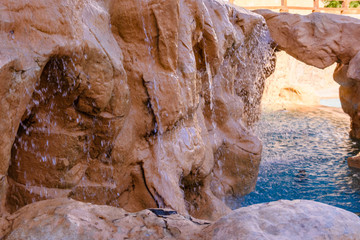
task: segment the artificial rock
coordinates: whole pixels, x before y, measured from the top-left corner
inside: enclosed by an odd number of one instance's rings
[[[307,239],[327,239],[356,240],[360,239],[360,218],[351,212],[324,204],[312,201],[302,200],[288,201],[284,200],[270,203],[259,204],[241,208],[215,221],[206,221],[187,216],[180,215],[174,211],[166,209],[152,209],[131,213],[119,208],[103,205],[96,205],[63,198],[42,201],[27,205],[10,216],[0,219],[1,226],[11,226],[0,232],[0,238],[5,240],[22,239],[26,240],[75,239],[79,240],[118,239],[167,239],[206,240],[211,239],[266,240],[292,239],[296,240]]]
[[[251,127],[260,114],[259,106],[265,78],[271,74],[274,65],[273,44],[264,20],[260,15],[213,0],[153,0],[149,1],[119,0],[102,0],[59,1],[32,0],[28,1],[5,1],[0,4],[0,86],[0,128],[2,135],[0,141],[1,213],[13,212],[26,205],[40,200],[69,197],[81,201],[120,207],[131,212],[153,207],[169,207],[181,213],[205,219],[217,219],[231,210],[221,201],[228,196],[248,194],[255,186],[261,154],[261,142],[253,133]]]
[[[290,239],[294,240],[311,239],[316,239],[320,240],[331,239],[348,240],[352,239],[356,240],[360,239],[360,218],[353,213],[331,206],[325,204],[307,200],[296,200],[292,201],[284,200],[279,201],[254,205],[237,209],[230,214],[220,219],[205,229],[203,232],[204,239],[233,239],[256,240],[262,239],[273,240],[285,240]]]

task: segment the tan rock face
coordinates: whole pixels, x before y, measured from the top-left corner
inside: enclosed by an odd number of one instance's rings
[[[122,0],[102,1],[88,0],[74,1],[32,1],[2,2],[0,18],[1,31],[0,78],[0,128],[3,135],[0,141],[1,198],[8,211],[12,212],[27,204],[44,199],[67,197],[82,201],[121,207],[131,212],[153,207],[166,207],[201,218],[216,219],[230,210],[221,200],[226,196],[247,194],[255,187],[261,152],[261,142],[251,131],[252,124],[257,120],[265,78],[272,72],[274,63],[272,44],[264,19],[259,15],[240,9],[236,9],[214,0],[160,0],[144,1]]]
[[[267,10],[259,10],[254,12],[256,12],[264,16],[269,27],[272,37],[278,45],[278,48],[285,51],[292,56],[305,63],[320,68],[324,68],[329,66],[334,63],[337,63],[337,67],[334,72],[333,78],[340,86],[339,92],[343,110],[351,117],[351,129],[350,136],[360,140],[360,96],[358,93],[360,89],[359,81],[360,79],[360,45],[353,42],[360,37],[360,19],[332,14],[314,13],[304,16],[295,14],[281,13],[277,13]]]

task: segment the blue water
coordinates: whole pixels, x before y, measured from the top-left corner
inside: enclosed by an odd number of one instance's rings
[[[283,199],[305,199],[314,200],[342,208],[360,214],[360,171],[347,168],[346,158],[357,154],[360,149],[360,144],[348,138],[349,120],[346,115],[319,109],[302,111],[287,111],[265,112],[259,124],[259,134],[263,142],[263,156],[255,191],[244,197],[230,202],[233,208]]]

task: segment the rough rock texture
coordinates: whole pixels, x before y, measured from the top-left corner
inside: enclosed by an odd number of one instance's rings
[[[360,44],[354,39],[359,39],[360,35],[360,19],[353,18],[334,14],[314,13],[304,16],[295,14],[281,13],[277,13],[267,10],[257,10],[256,12],[264,16],[271,33],[272,37],[278,45],[278,48],[285,51],[292,56],[305,63],[320,68],[324,68],[336,63],[338,63],[333,76],[335,81],[340,84],[340,98],[344,112],[350,115],[351,119],[351,129],[350,136],[354,138],[360,139],[360,94],[358,94],[360,87],[359,83],[360,77]]]
[[[28,205],[8,217],[1,220],[11,226],[1,233],[0,238],[4,237],[4,240],[23,239],[49,240],[54,239],[87,239],[184,239],[188,240],[231,239],[257,240],[266,239],[270,240],[293,239],[327,239],[356,240],[360,239],[360,218],[354,214],[338,208],[315,202],[303,200],[289,201],[281,201],[255,205],[239,209],[215,222],[209,222],[193,218],[189,216],[184,217],[173,211],[158,209],[145,210],[135,213],[128,213],[122,209],[109,206],[94,205],[67,199],[57,199],[42,201]]]
[[[347,160],[347,162],[349,167],[353,168],[360,169],[360,154],[357,155],[352,157],[349,157]]]
[[[335,63],[349,64],[351,60],[360,50],[360,44],[354,44],[354,39],[360,36],[360,20],[355,18],[334,14],[318,13],[314,13],[307,15],[303,15],[284,13],[276,13],[269,10],[256,10],[255,12],[264,16],[271,33],[272,37],[278,45],[278,48],[285,51],[292,56],[307,64],[323,69]]]
[[[86,0],[73,1],[61,0],[27,0],[23,1],[1,1],[0,6],[0,133],[0,190],[1,206],[12,212],[27,204],[44,199],[68,197],[82,201],[121,207],[128,211],[136,211],[153,207],[168,207],[200,218],[215,219],[230,211],[221,200],[226,196],[247,194],[255,187],[261,152],[261,143],[251,130],[251,124],[258,119],[260,101],[265,79],[272,72],[274,63],[272,44],[264,19],[260,15],[241,9],[236,9],[214,0],[110,0],[106,1]]]
[[[103,205],[95,205],[62,198],[37,202],[26,206],[6,219],[12,225],[4,235],[7,240],[14,239],[55,240],[60,239],[64,240],[73,239],[79,240],[122,239],[199,239],[201,230],[210,224],[210,223],[189,217],[184,217],[172,211],[159,211],[155,213],[149,210],[145,210],[135,213],[129,213],[122,209]]]
[[[290,239],[294,240],[313,239],[321,240],[324,239],[355,240],[360,239],[360,219],[357,215],[339,208],[312,201],[304,200],[287,201],[289,200],[279,200],[281,201],[254,205],[236,210],[230,214],[220,219],[205,230],[204,239],[233,239],[256,240],[262,239],[275,240]]]

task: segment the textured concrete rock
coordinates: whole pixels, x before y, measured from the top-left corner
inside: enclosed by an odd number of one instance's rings
[[[2,52],[1,57],[6,58],[0,70],[7,75],[1,78],[5,86],[0,110],[4,137],[1,149],[6,151],[1,155],[2,172],[6,171],[6,165],[10,165],[8,172],[10,186],[8,190],[7,205],[10,211],[33,201],[72,194],[76,194],[77,186],[83,184],[86,168],[94,162],[109,162],[114,140],[120,130],[129,111],[129,93],[125,71],[122,64],[122,53],[111,32],[109,24],[109,16],[101,2],[78,1],[72,4],[55,1],[50,2],[46,1],[20,2],[6,2],[2,10],[6,28],[2,28]]]
[[[285,51],[292,56],[305,63],[322,69],[336,63],[349,64],[350,60],[360,51],[360,44],[354,44],[353,39],[360,37],[360,20],[355,18],[334,14],[318,13],[314,13],[307,15],[303,15],[284,13],[276,13],[269,10],[256,10],[255,12],[261,14],[265,18],[270,30],[272,37],[278,45],[278,48]]]
[[[7,240],[18,239],[96,239],[184,239],[188,240],[230,239],[258,240],[265,239],[271,240],[292,239],[317,239],[356,240],[360,239],[360,218],[354,214],[338,208],[316,202],[303,200],[283,201],[255,205],[239,209],[214,222],[205,221],[186,216],[179,215],[175,211],[167,209],[155,209],[145,210],[135,213],[129,213],[122,209],[103,205],[96,205],[63,198],[42,201],[25,206],[10,216],[0,219],[0,238]]]
[[[137,211],[153,207],[169,207],[181,213],[208,219],[215,219],[231,211],[221,200],[228,195],[244,195],[255,187],[261,151],[261,143],[251,130],[251,125],[257,120],[265,78],[272,72],[274,63],[272,42],[263,17],[242,9],[237,9],[215,0],[155,0],[149,1],[117,0],[43,1],[22,1],[3,1],[0,5],[0,128],[2,135],[0,142],[0,193],[2,212],[5,203],[7,211],[13,212],[25,205],[40,200],[67,197],[82,201],[121,207],[128,211]]]
[[[360,239],[360,218],[356,215],[339,208],[312,201],[304,200],[298,200],[292,201],[282,200],[280,201],[254,205],[236,210],[230,214],[220,219],[205,229],[203,239],[233,239],[256,240],[263,239],[274,240],[291,239],[295,240],[310,239],[343,239],[354,239],[352,240]]]
[[[210,224],[208,222],[181,216],[172,211],[161,210],[155,211],[145,210],[135,213],[129,213],[119,208],[101,205],[94,205],[67,199],[57,199],[42,201],[26,206],[6,219],[11,226],[6,233],[4,239],[10,240],[27,239],[45,240],[58,239],[68,240],[73,239],[81,240],[118,239],[199,239],[199,235],[202,229]]]
[[[278,48],[285,51],[292,56],[305,63],[322,69],[331,65],[337,62],[337,67],[334,73],[334,80],[340,84],[340,98],[344,112],[348,114],[351,118],[351,129],[350,136],[354,138],[360,139],[360,96],[358,93],[360,89],[359,81],[360,79],[360,45],[353,40],[360,38],[360,20],[358,19],[340,15],[320,13],[314,13],[304,16],[295,14],[281,13],[277,13],[267,10],[257,10],[256,12],[264,16],[269,27],[272,37],[278,45]]]

